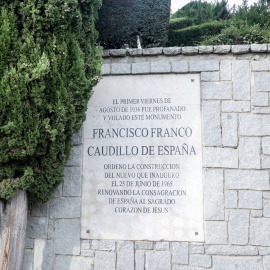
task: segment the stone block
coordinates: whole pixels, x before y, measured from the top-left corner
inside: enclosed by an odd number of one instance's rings
[[[135,48],[131,49],[127,49],[127,54],[131,56],[141,56],[143,51],[143,50],[138,48]]]
[[[188,73],[188,62],[184,61],[175,61],[173,62],[172,63],[172,72],[175,73]]]
[[[169,242],[156,242],[156,250],[159,251],[164,251],[169,250],[170,247]]]
[[[127,50],[125,49],[111,49],[110,51],[109,49],[110,55],[110,56],[117,57],[125,57],[126,55]]]
[[[151,73],[170,73],[171,71],[171,63],[169,62],[152,62],[151,65]]]
[[[258,93],[254,93],[252,97],[252,105],[255,106],[268,106],[269,104],[269,97],[268,93],[262,92],[256,92]]]
[[[228,242],[228,237],[227,222],[211,221],[206,221],[205,224],[205,240],[206,244],[210,244],[214,245],[216,244],[218,245],[223,244],[227,244]]]
[[[238,204],[238,195],[237,191],[226,191],[225,194],[225,207],[228,208],[237,208]]]
[[[224,187],[223,170],[205,170],[203,176],[204,174],[204,212],[205,220],[224,220]]]
[[[255,218],[258,217],[262,217],[263,215],[263,211],[261,210],[252,210],[251,212],[251,216]]]
[[[53,250],[53,244],[52,240],[39,239],[35,239],[34,259],[34,266],[33,270],[49,270],[53,269],[53,257],[54,257],[52,252]]]
[[[222,117],[222,138],[223,146],[228,147],[234,147],[238,146],[238,118],[236,114],[224,114],[223,112]]]
[[[199,49],[197,48],[199,47],[182,47],[182,54],[184,55],[188,55],[188,56],[192,55],[196,55],[197,54]]]
[[[206,247],[206,254],[213,255],[234,256],[253,256],[258,255],[258,250],[256,247],[246,246],[223,246],[217,245],[219,246],[210,246]]]
[[[231,45],[216,45],[218,46],[214,46],[214,53],[217,54],[226,54],[230,52],[231,50]]]
[[[91,245],[91,241],[89,240],[81,240],[81,249],[86,249],[86,250],[90,249]]]
[[[47,239],[53,239],[54,235],[54,220],[49,219],[48,222],[48,228]]]
[[[212,53],[214,49],[213,46],[200,46],[198,47],[199,49],[199,54],[208,54]]]
[[[79,145],[83,143],[83,127],[81,127],[79,131],[76,133],[72,135],[72,145]]]
[[[268,247],[266,248],[259,248],[259,254],[263,256],[268,255],[270,255],[270,248]]]
[[[238,151],[237,149],[227,148],[220,148],[208,147],[203,150],[203,158],[204,156],[203,163],[204,168],[205,167],[220,168],[237,168],[238,166]]]
[[[136,251],[135,256],[135,270],[145,270],[145,252],[143,251]]]
[[[135,249],[138,250],[153,250],[154,248],[153,242],[143,241],[136,241],[135,244]]]
[[[263,216],[266,217],[270,217],[270,200],[266,200],[264,201]]]
[[[143,49],[143,55],[148,56],[150,56],[161,55],[163,51],[163,48],[161,47],[158,47],[154,48],[149,48]]]
[[[260,169],[261,165],[260,158],[260,150],[261,146],[260,145],[260,138],[250,137],[241,137],[239,143],[239,168],[246,169]]]
[[[33,249],[34,247],[34,240],[32,239],[26,239],[25,242],[25,249]]]
[[[171,56],[177,55],[181,53],[182,49],[181,47],[165,47],[167,48],[163,48],[163,51],[164,55]]]
[[[196,246],[192,245],[192,247],[191,245],[189,249],[190,253],[191,254],[204,254],[205,252],[204,246]]]
[[[262,139],[262,150],[263,154],[268,155],[270,155],[270,137],[265,137],[263,138]]]
[[[254,53],[258,53],[267,52],[267,44],[251,44],[251,52]]]
[[[265,256],[264,259],[265,270],[270,270],[270,256]]]
[[[270,199],[270,192],[263,192],[263,198],[266,199]]]
[[[78,166],[78,167],[82,166],[82,147],[81,145],[79,146],[73,146],[71,150],[70,156],[66,164],[66,166]]]
[[[115,251],[115,241],[109,240],[92,240],[91,249],[95,250],[106,251]]]
[[[146,255],[146,265],[145,269],[148,270],[171,270],[171,255],[169,251],[157,251],[155,252],[147,252]]]
[[[23,268],[23,270],[33,270],[33,251],[29,249],[25,249],[24,252]]]
[[[250,112],[250,102],[248,101],[222,101],[222,112],[233,113],[239,113]]]
[[[55,232],[54,236],[55,254],[68,255],[79,255],[80,253],[80,220],[62,219],[55,221]]]
[[[270,114],[270,107],[252,107],[252,113],[255,114]]]
[[[81,250],[81,256],[88,257],[94,257],[95,256],[95,252],[92,250]]]
[[[131,241],[119,241],[117,247],[117,270],[134,270],[134,253],[133,242]]]
[[[221,146],[221,131],[220,110],[220,102],[216,101],[212,101],[208,102],[203,100],[202,105],[202,125],[203,133],[202,131],[203,139],[203,145],[206,146]]]
[[[231,51],[232,49],[232,54],[244,54],[249,53],[250,47],[250,45],[232,45]]]
[[[229,80],[228,81],[232,79],[232,61],[230,60],[224,60],[220,61],[220,79],[221,81],[225,81]]]
[[[252,64],[252,70],[255,71],[269,71],[270,69],[270,61],[266,60],[268,61],[253,61]]]
[[[228,170],[230,171],[225,171],[225,184],[227,189],[242,189],[261,190],[269,190],[269,175],[268,171],[245,170],[244,170]]]
[[[189,71],[192,72],[198,72],[215,71],[219,71],[219,61],[217,60],[206,60],[202,61],[190,61],[189,66]]]
[[[230,243],[234,245],[246,245],[248,244],[249,234],[249,214],[250,214],[248,210],[232,209],[230,211],[230,216],[229,220],[230,224],[229,229]]]
[[[31,207],[31,216],[34,217],[47,217],[48,211],[48,203],[47,203],[40,205],[36,205],[32,204]]]
[[[42,217],[40,218],[28,218],[27,222],[26,237],[29,238],[33,239],[38,238],[43,239],[47,238],[48,220],[47,218]]]
[[[269,136],[270,134],[270,124],[269,126],[270,120],[270,115],[254,115],[251,114],[247,115],[240,115],[239,128],[239,134],[242,136]]]
[[[74,256],[67,256],[59,255],[55,257],[54,268],[51,269],[64,270],[88,270],[93,269],[94,262],[93,258],[88,257]],[[113,268],[106,268],[111,270]]]
[[[269,247],[270,245],[270,232],[269,227],[270,229],[270,219],[268,218],[251,218],[250,223],[250,244],[253,245],[264,246]]]
[[[254,209],[262,209],[262,192],[260,191],[256,191],[240,190],[239,193],[239,208]]]
[[[150,73],[150,63],[146,62],[148,63],[133,63],[132,66],[132,74],[146,74]]]
[[[103,50],[102,58],[103,56],[103,58],[110,57],[110,51],[108,50]]]
[[[262,258],[260,257],[220,257],[216,256],[218,257],[213,257],[213,269],[220,270],[256,270],[263,270],[263,265]]]
[[[262,169],[269,169],[270,167],[270,156],[263,156],[262,159]]]
[[[201,81],[219,81],[219,72],[201,72]]]
[[[268,72],[253,72],[254,84],[253,91],[254,91],[261,92],[259,91],[265,92],[263,91],[269,92],[270,90],[270,73]]]
[[[52,198],[58,198],[62,196],[62,184],[60,184],[57,188],[55,192],[53,193]]]
[[[207,255],[203,255],[197,254],[198,255],[193,254],[191,255],[190,256],[190,265],[199,267],[203,267],[210,268],[212,263],[212,259],[211,256]]]
[[[230,82],[225,81],[221,81],[219,82],[202,82],[201,85],[201,98],[204,99],[227,100],[232,98],[232,83]]]
[[[79,197],[63,197],[61,198],[54,198],[50,200],[50,213],[49,215],[51,219],[64,218],[79,218],[81,213],[81,198]]]
[[[118,64],[115,63],[111,65],[111,74],[131,74],[131,64],[124,64],[122,63]]]
[[[205,268],[197,267],[190,266],[186,266],[174,265],[173,268],[173,270],[205,270]]]
[[[102,64],[101,68],[102,74],[103,75],[109,75],[110,73],[110,64]]]
[[[251,89],[250,80],[250,64],[248,60],[238,60],[232,62],[232,76],[234,95],[234,100],[250,100],[250,93]]]
[[[65,167],[64,170],[63,192],[63,196],[73,197],[77,196],[81,196],[81,189],[82,175],[82,171],[81,167]]]
[[[180,242],[182,243],[176,242],[178,243],[172,243],[172,263],[181,264],[189,264],[189,243],[185,242]]]

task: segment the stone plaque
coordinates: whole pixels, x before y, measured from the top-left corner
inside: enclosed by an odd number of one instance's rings
[[[82,219],[81,238],[86,239],[148,240],[157,241],[161,240],[174,241],[204,241],[203,218],[202,173],[201,107],[200,102],[200,78],[198,74],[181,75],[177,74],[163,75],[118,76],[106,77],[98,84],[90,101],[84,126],[83,169],[82,210]]]

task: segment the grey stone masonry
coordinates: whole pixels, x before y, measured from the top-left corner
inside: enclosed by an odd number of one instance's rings
[[[222,143],[221,138],[221,127],[220,110],[221,110],[219,101],[203,101],[202,104],[202,114],[203,142],[205,146],[221,146]]]
[[[270,117],[270,44],[233,45],[157,48],[103,50],[102,76],[117,76],[121,82],[122,76],[135,77],[141,75],[158,76],[165,78],[171,74],[182,76],[193,74],[200,74],[201,118],[202,138],[203,190],[204,242],[184,242],[163,240],[158,242],[148,239],[144,241],[111,239],[81,239],[81,221],[82,182],[83,129],[71,137],[73,146],[70,157],[64,168],[64,179],[48,202],[41,206],[29,205],[25,251],[23,270],[270,270]],[[181,220],[174,220],[172,225],[181,227]],[[185,201],[183,197],[175,199]]]
[[[234,93],[234,99],[237,100],[250,100],[251,91],[250,72],[250,65],[249,61],[245,60],[240,60],[238,61],[233,61],[232,64],[232,77]]]
[[[221,170],[205,170],[204,173],[204,210],[205,220],[224,220],[225,211],[224,206],[224,186],[223,171]]]
[[[247,210],[243,210],[234,209],[230,210],[230,216],[229,220],[230,222],[229,231],[230,239],[230,243],[234,245],[246,245],[248,244],[249,234],[249,218],[250,212]]]
[[[250,48],[249,46],[243,45],[232,45],[232,53],[235,54],[245,54],[249,52]]]

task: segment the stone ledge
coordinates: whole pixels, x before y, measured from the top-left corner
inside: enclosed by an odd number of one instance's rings
[[[171,56],[175,56],[180,54],[190,56],[188,55],[207,54],[235,54],[239,55],[249,53],[265,53],[270,52],[270,44],[248,44],[246,45],[221,45],[211,46],[213,45],[205,46],[201,46],[171,47],[160,47],[140,49],[136,48],[126,49],[112,49],[103,51],[103,58],[114,57],[124,57],[128,56],[132,57],[141,56],[153,56],[160,55]]]

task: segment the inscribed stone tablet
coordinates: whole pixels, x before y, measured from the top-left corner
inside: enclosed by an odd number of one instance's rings
[[[97,86],[89,103],[84,129],[83,176],[82,203],[82,223],[81,238],[86,239],[148,240],[157,241],[161,240],[174,241],[204,241],[203,220],[202,174],[201,114],[200,105],[200,78],[198,74],[180,75],[164,75],[120,76],[105,77]]]

